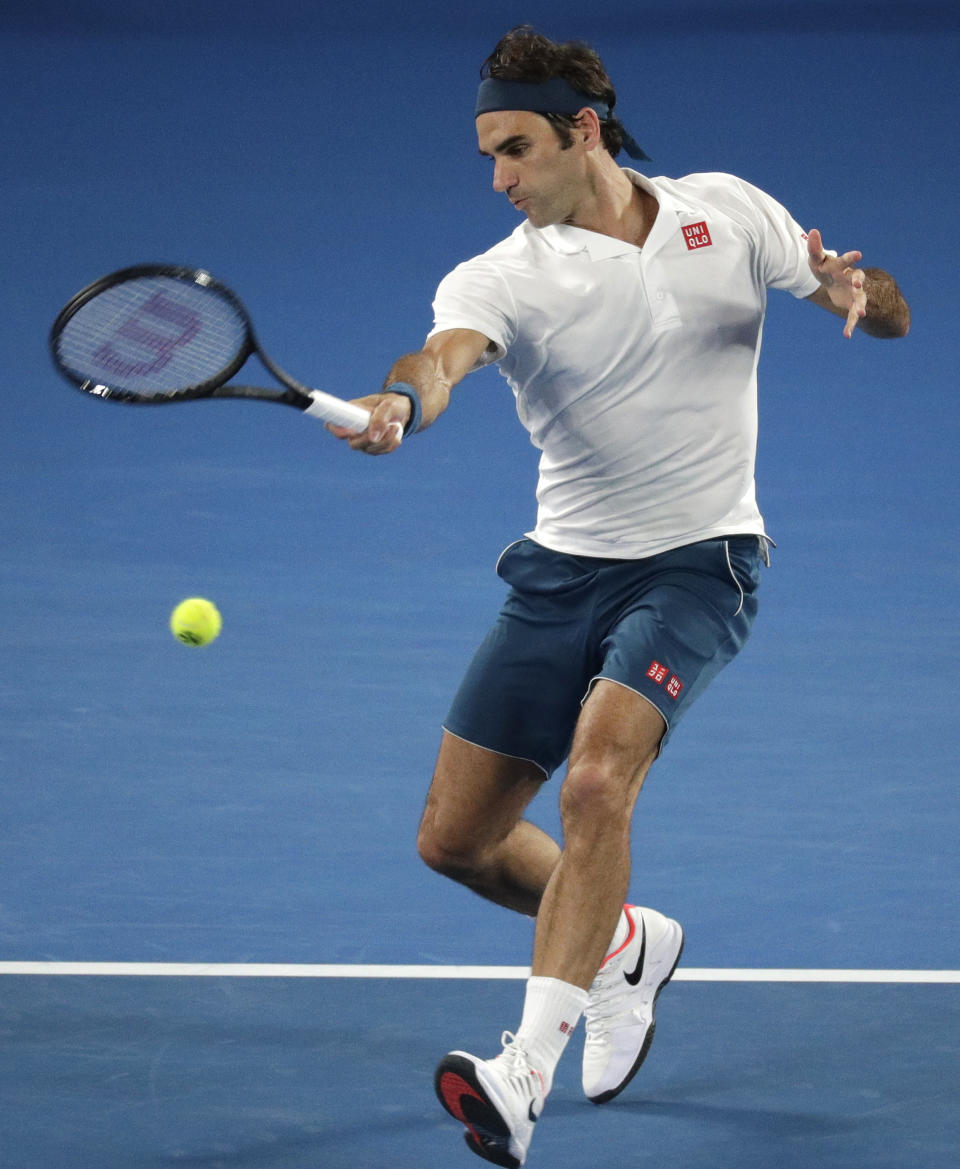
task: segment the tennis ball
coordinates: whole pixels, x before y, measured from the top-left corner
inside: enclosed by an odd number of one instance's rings
[[[170,627],[173,634],[181,643],[196,647],[207,645],[215,639],[221,631],[222,623],[221,615],[215,605],[205,598],[193,597],[181,601],[174,609],[170,618]]]

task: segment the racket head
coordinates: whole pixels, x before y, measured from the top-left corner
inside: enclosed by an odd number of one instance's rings
[[[80,390],[95,396],[128,403],[154,403],[212,397],[258,348],[248,312],[236,294],[204,270],[173,265],[143,264],[114,271],[82,289],[64,306],[51,327],[49,344],[57,369]]]

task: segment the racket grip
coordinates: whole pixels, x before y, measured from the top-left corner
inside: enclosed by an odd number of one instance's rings
[[[366,429],[370,418],[370,411],[319,390],[310,390],[311,404],[305,408],[304,413],[321,421],[348,428],[358,433]]]

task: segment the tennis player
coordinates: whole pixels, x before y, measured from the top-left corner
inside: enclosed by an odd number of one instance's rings
[[[631,813],[645,777],[681,716],[748,638],[770,544],[755,497],[756,371],[768,288],[782,289],[844,318],[844,336],[900,337],[909,329],[909,308],[887,272],[860,268],[861,252],[828,253],[817,230],[806,233],[775,199],[736,177],[717,173],[650,179],[614,161],[622,147],[635,159],[647,157],[613,114],[616,94],[597,54],[584,44],[555,44],[527,27],[507,33],[484,64],[475,114],[479,148],[492,164],[494,185],[526,218],[507,240],[457,267],[439,284],[434,326],[423,348],[395,362],[380,393],[358,399],[373,415],[363,435],[333,432],[359,450],[378,455],[396,450],[395,420],[409,435],[430,426],[448,406],[451,389],[472,370],[495,361],[515,394],[520,419],[541,451],[536,528],[503,552],[497,570],[510,587],[503,608],[469,668],[449,713],[418,839],[425,863],[500,905],[537,918],[531,971],[519,1026],[493,1059],[453,1051],[440,1063],[435,1080],[441,1103],[465,1126],[469,1148],[499,1166],[521,1166],[565,1045],[584,1014],[583,1088],[589,1100],[604,1103],[622,1091],[646,1056],[654,1030],[654,1002],[679,961],[684,931],[665,913],[624,903],[629,888]],[[566,759],[561,795],[562,846],[522,817],[529,802]]]

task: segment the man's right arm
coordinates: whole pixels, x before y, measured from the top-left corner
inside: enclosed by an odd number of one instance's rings
[[[388,454],[400,445],[400,428],[406,427],[412,416],[412,402],[408,395],[389,391],[392,384],[401,383],[412,388],[420,399],[422,415],[417,429],[422,430],[431,425],[448,406],[451,389],[474,368],[491,343],[487,336],[470,329],[452,329],[439,332],[430,337],[420,351],[402,356],[391,367],[381,392],[354,400],[355,404],[371,411],[370,424],[362,434],[356,434],[339,427],[328,427],[336,436],[347,440],[352,448],[371,454]]]

